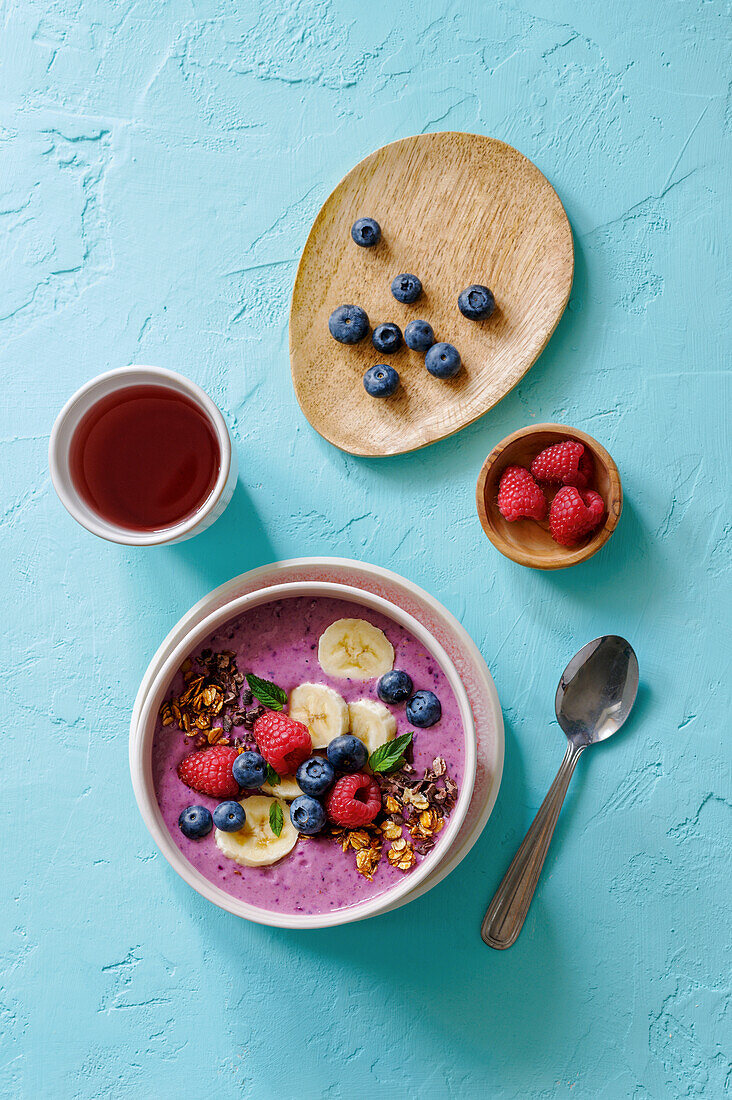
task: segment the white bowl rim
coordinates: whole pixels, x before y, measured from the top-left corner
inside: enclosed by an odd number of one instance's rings
[[[75,520],[92,533],[111,542],[136,546],[163,545],[181,540],[201,524],[216,508],[228,482],[232,461],[232,443],[226,423],[218,407],[198,384],[176,371],[153,365],[133,364],[104,372],[87,381],[68,399],[56,418],[49,439],[49,465],[53,486],[64,507]],[[73,484],[68,467],[69,446],[61,446],[61,436],[68,422],[95,389],[110,392],[127,387],[146,376],[148,380],[139,384],[155,384],[150,375],[162,385],[183,392],[203,410],[215,429],[220,451],[220,467],[216,481],[210,493],[194,513],[179,523],[152,531],[132,531],[106,521],[82,501]],[[107,383],[119,382],[112,390],[106,390]]]
[[[470,805],[475,781],[477,758],[475,724],[467,694],[451,659],[442,646],[421,623],[401,608],[380,596],[341,583],[318,581],[296,581],[257,590],[240,596],[218,608],[200,622],[176,645],[158,671],[141,705],[139,719],[130,739],[130,767],[134,794],[144,821],[160,852],[179,876],[201,895],[222,909],[260,924],[289,928],[315,928],[336,926],[379,914],[383,908],[413,891],[447,853],[457,837]],[[308,595],[338,598],[376,610],[414,634],[439,663],[458,701],[463,727],[465,754],[463,779],[459,796],[435,853],[438,862],[431,855],[399,883],[363,903],[326,913],[314,914],[279,913],[237,899],[213,883],[191,865],[175,843],[162,817],[152,786],[151,746],[158,710],[171,680],[184,660],[207,636],[224,623],[249,609],[282,599]]]

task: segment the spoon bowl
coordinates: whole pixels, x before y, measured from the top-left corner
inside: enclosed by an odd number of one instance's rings
[[[630,644],[622,637],[610,635],[598,638],[584,646],[571,660],[562,674],[557,690],[555,702],[556,717],[567,738],[578,747],[605,740],[619,730],[629,715],[636,698],[639,681],[639,672],[637,658]]]

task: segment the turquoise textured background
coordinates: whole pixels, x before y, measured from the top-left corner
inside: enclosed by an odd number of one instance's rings
[[[727,265],[729,11],[723,2],[468,2],[381,0],[102,2],[95,0],[8,0],[0,6],[0,360],[2,364],[3,612],[3,869],[0,1094],[10,1097],[280,1097],[601,1098],[721,1097],[729,1084],[729,585],[728,378],[724,371],[730,319]],[[127,722],[139,678],[162,637],[193,601],[230,576],[276,558],[319,554],[347,555],[390,566],[435,593],[470,629],[494,673],[507,725],[506,771],[495,812],[475,850],[451,878],[404,910],[353,927],[303,934],[248,925],[209,906],[173,874],[154,848],[134,806],[127,765]],[[371,149],[403,135],[442,128],[478,131],[506,140],[531,157],[559,191],[575,231],[576,275],[570,305],[544,355],[513,393],[470,429],[423,452],[393,460],[356,460],[330,447],[306,424],[291,392],[287,346],[288,303],[298,257],[317,208],[345,172]],[[236,438],[242,478],[229,512],[205,535],[177,548],[135,551],[100,542],[72,523],[53,494],[46,464],[47,437],[58,407],[94,373],[133,361],[177,368],[202,384],[227,414]],[[612,542],[586,565],[549,576],[502,559],[481,534],[473,488],[483,457],[503,435],[533,419],[565,421],[593,433],[615,456],[625,485],[625,512]],[[483,910],[552,779],[564,746],[552,714],[555,684],[566,661],[590,637],[623,632],[637,649],[644,681],[636,715],[624,734],[582,759],[527,924],[515,948],[501,955],[483,946],[477,933]]]

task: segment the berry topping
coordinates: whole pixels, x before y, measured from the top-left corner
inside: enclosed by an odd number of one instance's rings
[[[420,728],[427,728],[437,723],[441,717],[442,711],[440,701],[434,693],[428,690],[422,690],[415,693],[408,702],[406,708],[406,715],[409,722]]]
[[[323,757],[313,756],[300,765],[296,774],[297,782],[304,793],[314,797],[321,797],[333,784],[335,775],[333,765]]]
[[[456,375],[461,367],[461,358],[459,353],[453,345],[443,342],[439,342],[430,347],[425,356],[425,366],[429,373],[440,379],[449,379]]]
[[[353,225],[351,231],[351,235],[354,242],[361,247],[367,248],[375,246],[379,241],[381,237],[381,229],[378,223],[372,218],[368,217],[358,218]]]
[[[361,307],[350,304],[346,304],[337,308],[330,316],[328,324],[331,335],[338,341],[345,344],[355,344],[365,337],[369,329],[369,320],[367,314]]]
[[[495,310],[495,299],[489,288],[475,283],[462,291],[458,298],[458,305],[461,313],[467,318],[475,320],[489,318]]]
[[[549,515],[549,524],[552,537],[558,544],[571,547],[600,525],[605,515],[605,504],[600,494],[592,490],[582,491],[573,486],[565,486],[558,491],[552,503]]]
[[[377,683],[377,691],[379,698],[384,702],[390,704],[404,703],[411,695],[413,691],[413,683],[411,678],[405,671],[394,669],[384,674]]]
[[[537,484],[529,470],[516,465],[506,467],[500,479],[497,502],[500,513],[510,523],[522,518],[545,519],[547,511],[547,502],[543,491]]]
[[[369,368],[365,373],[363,379],[364,387],[369,395],[380,398],[391,396],[399,386],[399,374],[395,369],[386,364],[378,364]]]
[[[391,285],[391,290],[394,297],[399,301],[407,304],[412,303],[418,299],[422,290],[422,285],[420,279],[413,274],[405,273],[395,277]]]
[[[410,322],[406,327],[404,333],[404,340],[408,348],[418,351],[425,352],[433,345],[435,341],[434,332],[432,326],[425,320],[418,319]]]
[[[531,472],[538,481],[555,482],[584,489],[589,483],[593,473],[593,465],[591,457],[582,444],[572,440],[567,440],[551,446],[540,452],[534,459],[531,465]]]
[[[236,832],[244,826],[246,819],[246,815],[244,809],[238,801],[226,801],[221,803],[213,810],[213,822],[219,830],[226,832]]]
[[[307,726],[281,713],[273,711],[267,711],[254,723],[253,732],[261,754],[280,776],[294,774],[301,763],[310,756],[312,749],[312,740]]]
[[[290,807],[290,816],[292,823],[299,832],[308,835],[314,835],[322,829],[326,821],[326,813],[321,803],[310,795],[304,794],[294,799]]]
[[[358,738],[350,734],[346,734],[335,738],[329,742],[326,750],[329,763],[337,770],[348,772],[357,772],[365,765],[368,757],[368,751],[364,743]]]
[[[204,750],[194,751],[183,757],[178,766],[177,773],[182,782],[199,793],[219,798],[230,798],[239,795],[239,786],[232,773],[232,766],[239,753],[236,748],[225,746],[216,746]]]
[[[208,809],[199,805],[192,805],[185,808],[179,816],[178,823],[183,834],[190,839],[199,839],[209,834],[213,826],[212,815]]]
[[[381,790],[375,779],[363,773],[359,773],[341,777],[326,797],[325,806],[328,816],[335,824],[350,828],[360,827],[372,822],[381,809]]]
[[[265,783],[267,775],[267,762],[260,753],[248,750],[238,754],[233,764],[233,775],[238,784],[245,789],[258,789]]]
[[[383,354],[391,354],[397,351],[402,343],[402,334],[399,326],[390,322],[379,324],[374,330],[372,336],[372,344],[377,351]]]

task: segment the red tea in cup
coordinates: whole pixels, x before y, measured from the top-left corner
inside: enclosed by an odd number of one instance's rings
[[[120,389],[99,400],[81,419],[72,437],[69,456],[69,470],[76,490],[88,506],[107,522],[132,531],[147,532],[176,525],[196,513],[212,492],[220,470],[221,454],[214,426],[201,408],[184,394],[168,387],[156,385],[132,385]]]

